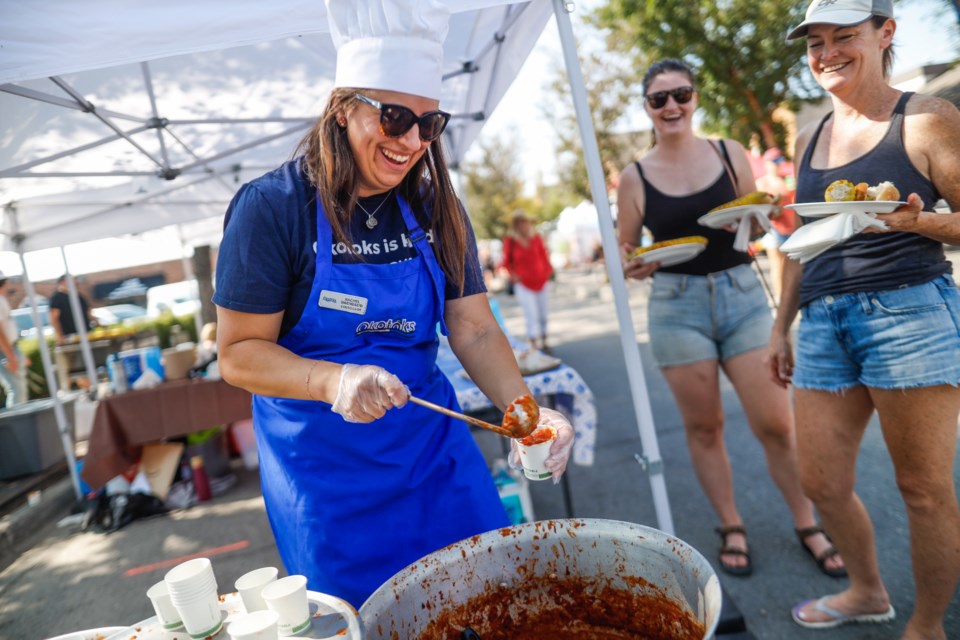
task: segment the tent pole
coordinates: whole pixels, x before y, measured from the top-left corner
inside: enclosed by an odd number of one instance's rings
[[[68,287],[69,297],[74,323],[80,339],[81,352],[89,383],[89,390],[95,399],[99,380],[96,371],[96,367],[89,340],[87,328],[87,315],[83,312],[75,282],[68,263],[65,248],[61,245],[60,250],[65,269],[65,274]]]
[[[600,156],[587,99],[582,72],[576,50],[576,45],[569,14],[576,7],[571,0],[552,0],[581,138],[592,195],[597,210],[606,264],[620,328],[620,334],[644,458],[644,464],[649,475],[659,530],[674,535],[674,528],[646,382],[628,300],[628,295],[619,258],[620,252],[614,229]]]
[[[57,383],[49,348],[43,329],[43,325],[38,308],[36,293],[28,274],[21,242],[17,241],[16,245],[23,276],[23,284],[31,305],[32,318],[38,334],[38,344],[44,368],[48,388],[53,403],[54,413],[68,465],[68,470],[78,503],[83,500],[79,474],[77,469],[73,438],[58,391]],[[19,234],[16,212],[8,207],[14,238]]]
[[[191,260],[187,255],[187,247],[189,246],[184,235],[182,225],[177,224],[177,230],[181,246],[181,253],[184,271],[187,280],[195,279],[196,277]],[[197,336],[196,345],[200,345],[203,326],[202,309],[202,305],[198,298],[196,311],[194,313],[194,322]],[[199,293],[199,280],[197,283]]]

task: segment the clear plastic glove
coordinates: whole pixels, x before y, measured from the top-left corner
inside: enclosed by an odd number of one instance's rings
[[[368,423],[383,416],[389,408],[405,406],[410,394],[408,389],[398,378],[381,367],[370,365],[343,364],[337,395],[332,407],[333,411],[343,417],[347,422]]]
[[[540,406],[540,414],[537,426],[551,426],[557,433],[557,438],[551,443],[549,455],[545,462],[545,466],[553,473],[553,483],[557,484],[565,471],[571,454],[575,436],[575,430],[565,416],[558,411]],[[509,465],[515,470],[522,470],[517,439],[511,439],[511,452],[508,458]]]

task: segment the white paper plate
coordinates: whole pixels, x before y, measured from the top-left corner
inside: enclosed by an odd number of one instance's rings
[[[284,640],[295,640],[329,638],[333,637],[339,640],[360,640],[362,633],[357,612],[349,603],[333,596],[312,591],[307,591],[311,616],[311,628],[297,636],[288,636]],[[105,640],[129,640],[134,637],[138,640],[189,640],[189,636],[183,627],[171,631],[163,629],[155,615],[140,622],[108,636]],[[246,612],[238,592],[221,595],[221,617],[225,628],[232,619]],[[229,638],[225,630],[218,633],[217,638]]]
[[[906,201],[875,201],[866,200],[862,201],[818,202],[788,204],[785,208],[790,208],[803,217],[822,217],[842,213],[889,213],[906,204]]]
[[[661,266],[670,266],[688,261],[701,253],[706,247],[706,243],[685,243],[663,247],[646,252],[632,260],[639,260],[644,263],[659,262]]]
[[[703,226],[714,229],[720,229],[732,224],[738,223],[742,219],[749,214],[754,212],[768,216],[775,207],[773,204],[751,204],[732,207],[707,214],[698,218],[698,223]]]

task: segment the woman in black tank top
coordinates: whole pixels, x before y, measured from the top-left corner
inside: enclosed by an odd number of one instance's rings
[[[784,273],[781,302],[770,344],[770,373],[777,383],[794,386],[801,475],[806,492],[814,497],[823,522],[850,566],[850,589],[801,603],[793,609],[793,620],[807,628],[828,628],[851,622],[883,622],[896,616],[880,575],[871,520],[855,489],[858,451],[869,421],[876,410],[908,515],[916,600],[911,618],[895,632],[905,640],[960,638],[960,620],[954,615],[945,628],[946,611],[960,609],[960,595],[954,594],[960,578],[960,511],[954,486],[960,385],[960,299],[942,244],[960,244],[960,213],[936,214],[931,210],[941,196],[955,212],[960,205],[960,111],[941,99],[903,93],[888,84],[896,25],[891,0],[861,3],[812,1],[804,20],[788,37],[806,39],[808,67],[833,102],[833,113],[798,133],[798,202],[823,201],[825,188],[837,179],[872,185],[891,180],[907,203],[892,213],[878,216],[889,228],[856,234],[803,264],[788,259]],[[791,326],[799,310],[803,310],[797,336],[796,363],[790,339]]]
[[[726,230],[712,230],[698,224],[697,219],[718,205],[755,190],[751,167],[741,144],[731,141],[714,142],[693,134],[692,119],[697,103],[693,74],[681,61],[665,60],[653,65],[644,78],[645,108],[654,125],[657,143],[653,150],[621,173],[618,194],[618,231],[624,257],[639,244],[642,226],[649,228],[657,241],[698,234],[710,239],[705,251],[690,261],[663,268],[657,263],[641,264],[639,260],[625,262],[625,275],[634,279],[654,278],[648,309],[648,327],[652,350],[680,408],[695,471],[720,521],[720,569],[734,575],[747,575],[752,571],[746,535],[735,501],[730,462],[723,442],[724,424],[719,383],[721,367],[736,389],[751,428],[764,448],[769,469],[793,516],[801,543],[818,561],[821,570],[833,576],[845,575],[839,558],[817,524],[811,502],[803,494],[799,480],[789,395],[764,375],[763,356],[772,319],[766,298],[746,253],[733,249],[734,234]]]

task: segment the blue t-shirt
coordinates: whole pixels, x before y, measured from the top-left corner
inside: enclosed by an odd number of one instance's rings
[[[234,311],[265,314],[284,311],[280,335],[286,335],[298,322],[308,300],[315,272],[317,233],[316,191],[303,174],[299,157],[242,186],[233,199],[226,212],[223,237],[217,258],[215,304]],[[378,224],[371,230],[366,224],[368,216],[358,208],[347,233],[354,243],[353,251],[335,241],[330,249],[335,263],[363,262],[381,264],[403,261],[415,257],[416,251],[409,239],[396,196],[391,192],[359,200],[363,208],[374,213]],[[468,231],[464,290],[462,295],[455,284],[448,282],[445,291],[446,300],[486,292],[479,263],[473,230],[465,216]],[[415,212],[422,226],[426,229],[430,212]],[[433,242],[432,232],[427,231],[428,241]]]

